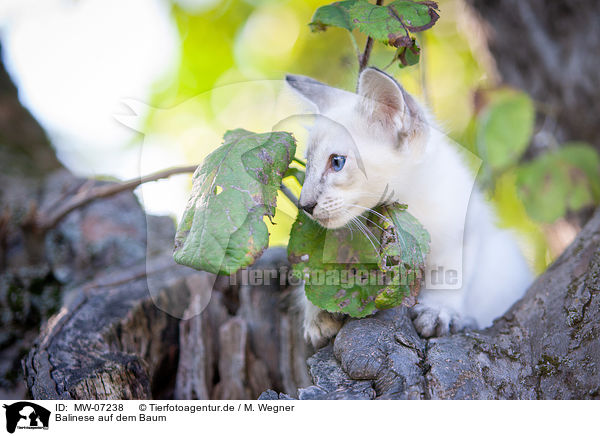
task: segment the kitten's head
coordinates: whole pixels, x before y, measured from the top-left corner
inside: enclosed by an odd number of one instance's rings
[[[360,74],[357,94],[328,86],[305,76],[287,75],[286,82],[306,100],[312,104],[318,115],[310,131],[307,150],[307,166],[306,177],[300,197],[300,206],[324,227],[337,228],[346,225],[351,219],[380,204],[393,201],[402,201],[402,193],[393,191],[392,186],[398,191],[398,187],[409,183],[413,171],[420,163],[427,141],[428,129],[424,114],[413,98],[390,76],[374,68],[368,68]]]

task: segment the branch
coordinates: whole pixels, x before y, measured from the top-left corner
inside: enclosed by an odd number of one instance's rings
[[[365,48],[363,54],[360,58],[359,67],[359,74],[368,66],[368,62],[370,57],[373,45],[373,39],[369,36],[366,41]],[[377,0],[376,5],[380,6],[383,4],[383,0]]]
[[[39,214],[35,224],[28,226],[33,230],[37,231],[40,235],[55,227],[66,216],[71,212],[76,209],[84,206],[95,200],[115,195],[124,191],[133,190],[141,184],[169,177],[173,175],[194,172],[198,165],[191,165],[193,166],[178,167],[160,171],[140,178],[131,180],[117,184],[104,185],[82,190],[63,203],[59,204],[54,212],[45,217],[43,213]],[[279,188],[285,196],[298,208],[298,199],[289,188],[282,184]],[[298,160],[298,162],[304,164],[303,162]]]
[[[365,47],[364,52],[360,59],[359,69],[359,73],[360,73],[367,67],[373,44],[373,39],[370,37],[368,37],[366,43]]]
[[[65,202],[58,205],[56,209],[46,217],[42,214],[38,215],[35,231],[43,233],[53,228],[67,215],[74,210],[86,205],[95,200],[115,195],[124,191],[134,190],[141,184],[169,177],[173,175],[193,172],[197,169],[197,164],[192,166],[178,167],[164,170],[139,178],[116,184],[112,184],[99,186],[80,191]]]

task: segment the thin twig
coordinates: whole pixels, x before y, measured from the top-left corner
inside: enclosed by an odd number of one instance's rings
[[[295,157],[294,156],[292,160],[300,165],[304,167],[306,167],[306,162],[302,161],[302,160]]]
[[[349,32],[349,36],[354,50],[357,57],[358,64],[360,67],[361,59],[361,53],[357,43],[356,39],[354,35],[350,30]]]
[[[359,74],[368,66],[368,62],[370,57],[373,45],[373,40],[369,35],[366,42],[364,51],[361,57],[360,56],[359,69]],[[383,0],[377,0],[375,5],[379,6],[383,5]]]
[[[359,69],[359,73],[360,73],[367,67],[373,44],[373,39],[370,37],[368,37],[366,43],[364,51],[360,59]]]
[[[427,80],[427,58],[426,43],[426,39],[425,35],[418,34],[417,37],[421,50],[419,63],[421,86],[422,90],[423,100],[429,108],[431,107],[430,96],[428,91]]]
[[[193,172],[197,169],[197,164],[192,166],[178,167],[164,170],[136,179],[116,184],[110,184],[90,188],[79,192],[66,201],[60,204],[53,212],[49,213],[49,217],[45,219],[44,214],[38,214],[37,230],[43,233],[53,228],[67,215],[74,210],[83,206],[97,199],[103,198],[115,195],[124,191],[128,191],[136,188],[141,184],[169,177],[173,175]]]
[[[299,208],[298,198],[296,197],[288,187],[282,184],[281,183],[280,188],[281,192],[298,208]]]
[[[386,70],[392,66],[392,65],[396,63],[397,59],[395,55],[390,62],[384,67],[381,69],[384,71],[388,71]]]

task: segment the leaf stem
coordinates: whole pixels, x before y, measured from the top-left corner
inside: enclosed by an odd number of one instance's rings
[[[356,54],[359,66],[360,66],[361,60],[361,54],[358,44],[354,35],[351,30],[350,32],[349,30],[349,34],[352,45]]]
[[[299,159],[295,157],[294,156],[292,160],[302,166],[306,168],[306,163],[300,159]]]
[[[368,66],[368,62],[370,57],[373,45],[373,40],[369,35],[366,42],[364,51],[361,57],[360,56],[359,69],[359,74]],[[383,0],[377,0],[375,5],[379,6],[383,5]]]
[[[385,71],[393,65],[397,60],[396,56],[394,55],[392,59],[386,66],[381,69],[384,71]]]
[[[296,197],[288,187],[281,183],[280,188],[281,192],[298,208],[299,208],[298,198]]]

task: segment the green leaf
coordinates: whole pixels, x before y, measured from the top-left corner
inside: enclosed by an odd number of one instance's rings
[[[329,26],[333,26],[343,28],[352,31],[354,27],[351,20],[348,12],[349,8],[355,4],[358,0],[346,0],[344,1],[334,2],[334,3],[320,7],[316,10],[309,25],[313,32],[321,31],[325,31]]]
[[[400,62],[399,67],[402,68],[414,65],[418,63],[420,58],[420,52],[421,50],[414,38],[412,38],[412,45],[399,47],[396,51],[395,56]]]
[[[564,216],[568,210],[577,211],[584,207],[600,203],[600,158],[596,150],[587,144],[579,143],[569,143],[559,149],[542,155],[531,162],[523,165],[517,170],[517,183],[518,191],[528,214],[535,220],[543,222],[552,222]]]
[[[412,39],[409,32],[419,32],[432,27],[440,17],[436,11],[438,7],[436,3],[431,1],[415,2],[408,0],[397,0],[385,6],[376,5],[364,0],[360,0],[349,8],[349,15],[354,26],[373,39],[395,47],[409,47],[413,45]]]
[[[363,222],[368,229],[367,234],[346,227],[333,230],[323,228],[301,211],[292,229],[288,250],[294,276],[305,281],[306,296],[312,303],[327,311],[345,313],[358,318],[371,314],[377,310],[397,306],[401,304],[412,305],[421,285],[425,257],[429,250],[429,234],[406,210],[406,206],[396,205],[378,207],[375,213],[369,215]]]
[[[381,208],[382,215],[391,217],[392,223],[391,227],[387,227],[386,222],[382,222],[383,232],[381,255],[379,268],[388,275],[403,278],[403,284],[393,283],[387,285],[377,296],[375,302],[377,309],[384,309],[404,304],[410,306],[414,305],[421,286],[421,280],[425,265],[425,258],[429,250],[430,235],[418,221],[406,211],[406,207],[395,207],[385,206]]]
[[[533,219],[543,222],[552,222],[566,214],[566,197],[568,193],[568,179],[560,169],[552,166],[552,160],[546,156],[542,156],[531,164],[525,165],[517,170],[517,179],[518,191],[527,212]]]
[[[476,138],[477,145],[482,158],[493,171],[500,171],[516,163],[526,150],[532,136],[535,118],[535,110],[532,100],[524,93],[511,92],[503,95],[502,97],[491,103],[480,113]]]
[[[198,269],[221,274],[230,274],[253,263],[267,246],[269,235],[262,216],[273,217],[275,213],[277,190],[295,152],[295,141],[291,134],[284,132],[258,134],[238,129],[225,133],[223,144],[208,156],[194,174],[192,192],[176,234],[174,257],[176,262]]]

